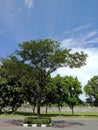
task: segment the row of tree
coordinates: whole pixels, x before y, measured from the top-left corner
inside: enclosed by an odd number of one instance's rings
[[[28,41],[24,42],[21,44],[19,44],[19,50],[16,50],[13,54],[6,58],[1,58],[0,71],[0,105],[1,109],[4,108],[11,106],[12,110],[12,111],[16,111],[19,106],[25,101],[27,101],[31,104],[37,106],[37,117],[40,118],[40,108],[42,103],[46,103],[46,106],[51,103],[53,104],[56,103],[58,104],[59,108],[62,106],[63,102],[66,102],[70,107],[73,110],[74,105],[77,104],[79,98],[79,94],[83,93],[82,92],[81,89],[81,85],[77,78],[70,77],[66,77],[60,78],[62,77],[58,76],[55,78],[51,78],[51,73],[55,71],[57,69],[61,67],[65,67],[69,66],[71,68],[76,67],[80,67],[84,65],[85,65],[87,54],[84,54],[84,52],[71,52],[71,49],[62,49],[59,42],[49,39],[44,39],[46,40]]]
[[[82,92],[81,88],[82,88],[81,84],[78,80],[78,79],[71,76],[69,78],[68,76],[62,77],[59,75],[57,75],[57,76],[53,78],[50,75],[47,79],[47,82],[43,89],[43,91],[41,95],[41,105],[45,105],[46,107],[46,112],[47,114],[47,109],[51,104],[55,104],[59,107],[58,108],[60,112],[62,107],[63,106],[65,102],[66,103],[68,104],[72,111],[72,115],[73,114],[73,110],[74,106],[80,103],[79,95],[83,93]],[[26,79],[26,76],[25,79],[25,84],[24,82],[24,78],[22,82],[18,76],[19,79],[14,78],[9,76],[6,77],[6,74],[4,73],[5,69],[3,72],[3,74],[0,79],[0,86],[1,100],[0,105],[2,108],[3,109],[9,108],[13,111],[11,112],[15,112],[19,106],[20,107],[24,102],[24,101],[29,102],[33,107],[34,109],[34,111],[37,104],[38,93],[37,92],[37,88],[33,81],[32,80],[32,78],[30,82],[30,79]],[[11,68],[14,66],[10,66]]]

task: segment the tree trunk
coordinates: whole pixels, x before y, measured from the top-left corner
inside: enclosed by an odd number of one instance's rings
[[[33,107],[32,105],[33,115],[35,112],[35,108],[36,106],[35,103]]]
[[[16,106],[12,106],[12,114],[15,114],[17,110],[17,107]]]
[[[72,117],[74,114],[73,107],[71,107],[72,113]]]
[[[46,106],[46,114],[47,116],[48,107],[47,103]]]
[[[2,107],[0,105],[0,115],[2,112]]]
[[[59,116],[61,116],[61,108],[62,107],[58,106],[59,112]]]
[[[40,119],[40,113],[41,101],[41,93],[40,91],[38,95],[37,106],[37,118]]]

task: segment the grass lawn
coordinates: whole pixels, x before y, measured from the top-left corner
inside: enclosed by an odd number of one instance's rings
[[[42,116],[47,117],[45,116],[49,117],[53,117],[57,118],[55,117],[64,118],[69,117],[74,118],[72,117],[76,118],[74,117],[78,118],[76,117],[80,118],[85,117],[91,118],[94,117],[98,118],[98,112],[75,112],[73,117],[71,113],[72,112],[61,112],[61,114],[60,114],[57,112],[48,112],[47,116],[45,113],[41,113]],[[29,116],[36,116],[36,114],[34,114],[31,112],[27,112],[17,111],[16,114],[12,114],[8,113],[4,114],[3,112],[0,116],[1,117],[10,117],[8,116],[12,117],[16,117],[23,118]]]

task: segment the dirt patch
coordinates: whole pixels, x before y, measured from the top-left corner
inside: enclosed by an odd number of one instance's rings
[[[3,118],[1,119],[0,120],[0,126],[2,127],[6,127],[9,126],[7,127],[14,126],[21,126],[23,122],[23,120],[19,119],[11,119]]]
[[[79,126],[81,126],[85,125],[79,122],[69,122],[62,120],[60,121],[55,121],[52,123],[52,127],[61,128],[63,127],[76,128]]]

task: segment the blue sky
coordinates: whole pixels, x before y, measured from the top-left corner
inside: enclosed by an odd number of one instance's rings
[[[5,57],[13,52],[18,46],[18,44],[28,40],[39,39],[49,38],[54,39],[60,41],[63,48],[71,48],[75,50],[81,51],[82,50],[86,52],[89,56],[87,60],[87,64],[86,66],[81,68],[82,69],[75,69],[71,70],[68,68],[61,68],[56,71],[53,75],[57,74],[58,73],[62,75],[67,75],[65,74],[76,76],[78,76],[80,81],[84,84],[88,82],[86,81],[91,78],[93,76],[98,74],[98,67],[97,69],[98,63],[98,0],[0,0],[0,57]]]

